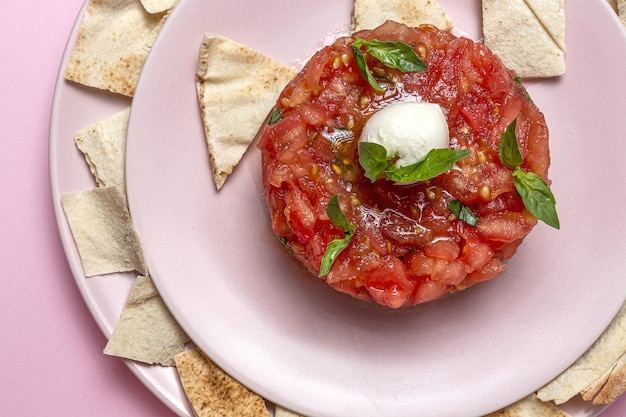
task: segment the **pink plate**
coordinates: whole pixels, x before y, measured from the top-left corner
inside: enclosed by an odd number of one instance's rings
[[[204,32],[220,33],[294,67],[320,45],[327,34],[347,30],[352,6],[351,0],[321,0],[314,2],[232,0],[228,2],[186,0],[177,7],[156,43],[146,65],[133,102],[127,152],[127,177],[130,209],[143,243],[154,281],[175,317],[203,351],[241,382],[268,399],[308,416],[414,416],[445,417],[482,415],[509,404],[539,388],[569,366],[596,340],[626,298],[626,285],[621,259],[626,250],[626,222],[620,220],[626,203],[623,129],[621,111],[626,105],[622,79],[626,71],[624,34],[603,1],[567,3],[567,74],[560,78],[529,83],[530,94],[546,115],[551,131],[553,190],[557,198],[562,227],[559,232],[540,224],[521,247],[504,276],[439,302],[401,311],[383,310],[339,294],[313,278],[289,257],[271,231],[261,188],[259,154],[253,146],[219,193],[214,190],[195,90],[194,75],[199,44]],[[480,39],[480,1],[440,0],[460,30]]]

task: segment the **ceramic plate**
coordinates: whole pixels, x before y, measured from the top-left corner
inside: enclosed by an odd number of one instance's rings
[[[290,66],[320,47],[328,33],[341,32],[350,20],[352,1],[323,0],[312,3],[277,0],[261,3],[239,0],[220,4],[197,0],[180,3],[150,54],[135,96],[128,137],[127,176],[130,210],[141,237],[153,279],[176,318],[202,350],[237,379],[261,395],[307,416],[457,416],[482,415],[511,403],[547,383],[578,358],[598,337],[624,300],[626,291],[621,258],[626,249],[626,223],[619,221],[626,199],[622,181],[626,174],[622,156],[626,153],[619,109],[626,108],[626,94],[618,95],[626,68],[626,42],[621,31],[601,2],[568,4],[568,69],[565,77],[529,84],[531,95],[545,113],[551,130],[553,192],[557,197],[562,226],[560,232],[541,224],[525,241],[504,276],[444,300],[403,311],[386,311],[335,292],[306,273],[283,249],[272,233],[260,181],[260,154],[252,147],[219,193],[212,182],[195,90],[194,75],[199,43],[204,32],[220,33]],[[480,36],[480,2],[440,1],[460,30],[474,37]],[[613,44],[610,54],[597,45]]]
[[[560,232],[539,225],[523,245],[504,276],[440,302],[398,312],[383,311],[336,293],[311,277],[288,257],[271,233],[261,190],[258,153],[252,148],[220,193],[214,191],[195,93],[194,72],[200,38],[205,31],[220,33],[295,67],[325,42],[347,29],[352,4],[347,1],[322,1],[311,4],[274,0],[262,3],[238,0],[215,6],[199,0],[184,0],[172,15],[149,57],[133,103],[129,133],[127,177],[131,212],[141,236],[153,278],[172,312],[197,344],[232,375],[265,397],[309,416],[480,415],[506,405],[530,393],[561,372],[593,343],[623,302],[626,288],[618,263],[626,245],[621,240],[625,226],[619,220],[625,198],[620,179],[624,174],[618,109],[626,104],[620,89],[626,41],[616,19],[602,1],[568,5],[568,72],[564,78],[528,83],[531,95],[545,113],[552,133],[552,178],[562,224]],[[55,97],[51,130],[50,157],[53,194],[61,235],[77,284],[104,334],[110,335],[133,282],[128,274],[85,279],[59,203],[61,194],[95,187],[84,161],[70,139],[75,131],[128,105],[129,101],[64,82],[61,71]],[[172,370],[131,365],[135,373],[179,415],[191,414]],[[440,1],[459,29],[476,39],[480,37],[480,2]],[[574,404],[574,415],[594,415],[599,410]],[[597,45],[611,45],[610,53]],[[67,45],[73,45],[76,29]]]

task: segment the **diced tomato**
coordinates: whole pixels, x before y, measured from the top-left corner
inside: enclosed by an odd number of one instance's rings
[[[357,298],[396,308],[434,300],[496,276],[507,268],[502,259],[509,259],[536,223],[517,194],[510,170],[499,161],[499,141],[508,124],[517,116],[517,133],[525,169],[535,172],[546,180],[549,163],[548,130],[543,116],[511,71],[483,45],[431,26],[412,28],[393,22],[388,22],[373,30],[356,33],[359,38],[406,42],[421,55],[429,69],[418,73],[405,73],[385,67],[386,76],[380,80],[386,90],[383,94],[376,92],[360,75],[350,50],[355,38],[345,37],[320,50],[282,92],[276,103],[283,116],[281,120],[266,128],[258,145],[263,157],[263,181],[274,230],[289,246],[294,256],[317,276],[328,244],[331,240],[345,237],[344,231],[331,223],[325,208],[333,194],[338,196],[342,210],[355,230],[348,245],[333,262],[330,272],[321,279],[336,289]],[[372,181],[364,177],[359,161],[357,142],[364,124],[375,111],[392,103],[416,99],[439,104],[446,114],[451,140],[451,148],[472,150],[471,155],[457,163],[451,170],[428,181],[402,186],[386,180]],[[477,216],[478,223],[474,228],[450,212],[449,203],[457,199]],[[377,61],[368,55],[370,65]]]
[[[462,249],[462,256],[461,260],[468,266],[468,271],[473,271],[485,265],[489,260],[493,258],[494,252],[491,246],[476,239],[468,239]]]
[[[459,245],[455,242],[451,240],[447,239],[442,239],[434,241],[427,243],[424,247],[424,253],[426,256],[445,260],[447,261],[451,261],[458,258],[460,249]]]
[[[470,273],[468,276],[470,278],[476,282],[480,282],[493,279],[504,271],[508,267],[502,261],[497,258],[491,258],[488,262],[479,269]]]
[[[406,276],[404,264],[397,258],[391,258],[386,261],[379,267],[367,274],[366,283],[366,287],[372,299],[379,304],[388,306],[394,308],[403,307],[410,298],[414,289],[414,285]]]
[[[524,238],[530,231],[532,227],[527,221],[525,216],[521,213],[511,212],[505,212],[500,214],[493,214],[483,217],[479,223],[477,228],[481,235],[488,240],[507,243]]]

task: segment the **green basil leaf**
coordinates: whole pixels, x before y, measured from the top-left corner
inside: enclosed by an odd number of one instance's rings
[[[338,194],[335,194],[329,201],[326,210],[326,212],[332,224],[346,232],[355,227],[351,224],[346,216],[341,209],[339,202]]]
[[[501,139],[499,147],[499,156],[501,161],[504,166],[511,169],[515,169],[523,163],[523,157],[520,150],[518,140],[517,142],[516,128],[517,116],[507,127],[506,131],[501,135]]]
[[[365,176],[373,182],[379,179],[382,174],[389,166],[389,162],[392,158],[387,156],[387,151],[382,145],[370,142],[359,142],[358,148],[359,154],[359,162],[365,171]]]
[[[421,72],[427,70],[427,65],[420,59],[411,46],[405,43],[397,41],[392,42],[375,40],[366,40],[357,37],[351,48],[358,69],[361,75],[376,91],[383,92],[384,90],[378,83],[369,69],[364,54],[361,49],[364,45],[367,53],[376,58],[388,67],[397,69],[403,72]]]
[[[472,211],[469,206],[465,205],[460,201],[455,199],[451,201],[448,205],[449,210],[460,220],[474,227],[476,227],[479,221],[479,219]]]
[[[319,278],[328,274],[334,262],[342,251],[349,245],[352,235],[346,235],[346,237],[342,239],[335,239],[328,243],[326,251],[322,259],[319,273],[318,276]]]
[[[329,201],[326,211],[332,224],[344,231],[345,238],[339,239],[335,239],[328,243],[326,250],[321,262],[320,270],[318,276],[321,277],[329,273],[333,263],[342,251],[347,248],[357,227],[350,223],[347,217],[340,208],[338,195],[334,195]]]
[[[358,69],[361,75],[375,90],[380,92],[384,92],[384,90],[377,82],[370,70],[368,66],[364,55],[355,43],[352,46],[352,52]]]
[[[379,60],[388,67],[397,69],[405,73],[409,73],[422,72],[427,70],[427,65],[420,59],[411,46],[405,43],[398,41],[389,42],[376,40],[366,41],[362,40],[366,47],[366,52]]]
[[[527,210],[538,219],[552,227],[559,229],[560,224],[556,210],[556,200],[549,186],[540,176],[535,173],[522,171],[520,167],[523,162],[523,157],[521,153],[517,139],[516,130],[517,116],[509,125],[506,130],[502,135],[499,147],[499,156],[501,161],[504,166],[514,170],[510,173],[514,178],[514,183],[517,193],[521,198]]]
[[[525,206],[531,214],[548,225],[557,229],[561,228],[556,209],[556,200],[551,190],[545,181],[538,175],[532,172],[524,172],[518,167],[512,172],[516,189],[523,201]]]
[[[428,153],[424,159],[414,164],[402,167],[390,166],[385,172],[388,179],[392,181],[403,183],[418,181],[426,181],[450,170],[456,162],[468,156],[472,152],[469,150],[453,150],[444,148],[442,149],[433,149]]]
[[[283,118],[283,114],[281,110],[277,108],[274,108],[269,117],[268,124],[270,126],[278,122]]]

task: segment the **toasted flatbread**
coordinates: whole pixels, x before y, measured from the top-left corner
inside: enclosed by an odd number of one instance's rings
[[[167,13],[151,14],[146,11],[139,0],[90,0],[80,26],[78,38],[72,50],[65,74],[66,79],[88,86],[132,97],[146,58],[166,18]]]
[[[126,138],[130,107],[123,110],[107,118],[97,122],[77,132],[74,136],[75,144],[83,154],[95,179],[99,186],[118,186],[123,189],[125,188],[125,160]]]
[[[118,322],[104,350],[105,354],[120,357],[153,365],[175,366],[174,356],[182,352],[190,339],[172,316],[159,294],[151,279],[146,276],[138,276]]]
[[[294,70],[279,63],[260,53],[220,35],[206,33],[202,40],[199,55],[196,78],[197,91],[208,148],[216,187],[220,189],[254,139],[259,129],[287,82],[295,76]]]
[[[396,21],[414,27],[424,24],[430,24],[444,30],[452,29],[453,25],[451,18],[435,0],[392,0],[388,1],[372,0],[355,0],[353,16],[353,30],[354,32],[366,29],[374,29],[388,20]]]
[[[611,367],[599,378],[591,385],[581,392],[582,398],[586,401],[592,401],[594,405],[599,405],[612,403],[622,394],[626,391],[626,354],[623,354],[614,365]]]
[[[605,383],[593,399],[593,405],[600,405],[609,404],[613,402],[626,391],[626,356],[622,354],[622,356],[611,370]]]
[[[183,388],[190,402],[197,417],[266,417],[270,416],[264,401],[260,396],[249,390],[227,374],[200,351],[196,348],[181,353],[175,356],[176,365]]]
[[[562,51],[566,51],[565,30],[565,0],[524,0],[532,12],[539,21],[544,29]]]
[[[512,0],[508,1],[494,0],[482,0],[484,43],[502,60],[504,64],[516,72],[518,76],[530,78],[559,76],[565,73],[566,66],[565,59],[565,17],[564,0]]]
[[[626,26],[626,0],[617,0],[616,7],[616,11],[617,9],[618,16],[623,25]]]
[[[147,269],[139,239],[129,214],[124,193],[118,186],[108,186],[81,192],[70,193],[62,196],[62,205],[81,260],[86,277],[121,272],[136,271],[142,274],[147,275]]]
[[[581,358],[554,380],[539,390],[536,396],[543,401],[553,401],[558,405],[566,402],[583,391],[601,378],[607,370],[611,369],[614,365],[626,351],[626,304],[624,304],[614,319],[602,335]]]
[[[173,8],[177,4],[178,0],[141,0],[142,5],[147,12],[151,14],[156,14],[165,12]]]
[[[553,404],[544,402],[543,402],[537,398],[533,393],[523,399],[503,409],[485,416],[486,417],[568,417],[570,416]]]

